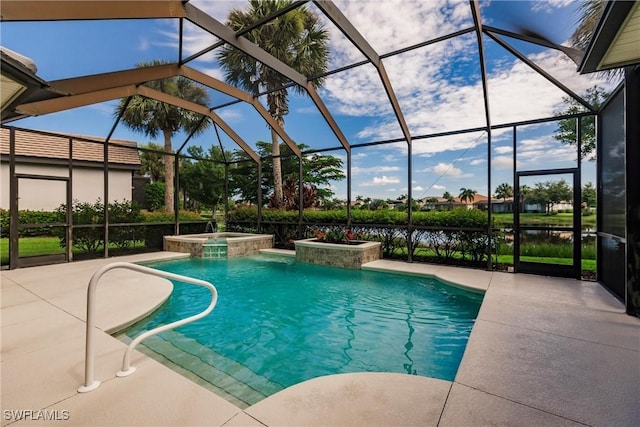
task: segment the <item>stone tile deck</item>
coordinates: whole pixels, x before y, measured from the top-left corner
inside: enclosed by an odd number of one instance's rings
[[[436,275],[446,281],[487,292],[454,383],[416,376],[374,373],[340,375],[318,378],[289,388],[243,410],[139,353],[135,353],[131,364],[139,368],[132,377],[115,378],[126,345],[101,331],[97,335],[96,377],[104,383],[95,391],[84,394],[75,392],[83,380],[86,289],[91,273],[115,259],[109,259],[1,272],[1,322],[2,425],[174,425],[249,426],[280,425],[430,425],[453,426],[504,425],[597,425],[640,426],[640,320],[626,315],[621,304],[597,283],[381,260],[367,264],[364,268]],[[161,280],[135,277],[135,273],[113,271],[99,290],[99,329],[108,330],[157,306],[168,294],[172,287]],[[13,420],[5,410],[68,411],[69,419],[56,421]],[[133,262],[173,257],[175,253],[159,253],[116,259]]]

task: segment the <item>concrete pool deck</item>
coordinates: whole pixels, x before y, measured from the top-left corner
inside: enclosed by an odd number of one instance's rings
[[[1,331],[2,425],[101,425],[105,426],[160,425],[260,426],[291,425],[438,425],[442,426],[489,425],[599,425],[640,426],[640,320],[626,315],[622,305],[597,283],[520,274],[512,274],[383,260],[367,264],[364,268],[436,275],[446,281],[486,290],[484,301],[454,382],[400,374],[365,373],[321,377],[291,387],[243,410],[136,351],[131,364],[139,369],[133,376],[116,379],[126,345],[106,333],[97,332],[96,376],[103,384],[94,392],[79,394],[76,388],[83,383],[86,289],[90,277],[99,267],[118,260],[135,262],[171,258],[181,254],[161,253],[79,262],[1,272]],[[172,291],[170,283],[132,272],[109,272],[98,290],[99,328],[106,331],[155,307]],[[59,419],[43,421],[42,416]]]

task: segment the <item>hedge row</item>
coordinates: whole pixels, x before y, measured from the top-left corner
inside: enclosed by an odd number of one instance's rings
[[[444,262],[460,259],[478,262],[486,259],[488,251],[488,240],[485,230],[488,222],[487,213],[480,211],[461,208],[448,211],[415,212],[412,216],[413,229],[410,237],[406,213],[387,210],[373,211],[353,210],[351,231],[359,239],[377,241],[381,241],[384,257],[406,257],[409,251],[414,255],[419,247],[427,247],[433,250],[437,258]],[[293,249],[294,239],[302,237],[314,237],[317,231],[333,234],[344,229],[346,222],[346,210],[336,211],[304,211],[302,236],[298,233],[298,211],[262,210],[262,233],[275,234],[276,246]],[[257,210],[253,208],[242,208],[230,212],[227,227],[227,231],[256,232]]]
[[[473,228],[486,229],[488,220],[487,213],[476,209],[459,208],[448,211],[442,211],[416,212],[412,214],[412,225],[417,226]],[[374,224],[407,225],[408,213],[391,210],[351,210],[351,222],[355,224]],[[332,224],[347,224],[347,210],[322,211],[318,210],[304,210],[303,215],[303,223]],[[283,222],[298,223],[298,211],[263,209],[261,219],[265,222]],[[229,213],[228,222],[232,223],[257,222],[257,209],[254,207],[236,208]]]
[[[128,201],[122,202],[116,201],[108,204],[109,223],[115,225],[109,227],[109,242],[122,249],[126,249],[143,242],[147,248],[162,249],[162,236],[174,233],[174,214],[163,212],[150,212],[142,211],[137,203]],[[73,228],[73,245],[82,251],[90,253],[99,251],[104,245],[104,204],[99,200],[93,203],[75,201],[72,206],[73,225],[94,225],[90,227]],[[54,212],[24,210],[19,212],[19,223],[24,224],[39,224],[66,223],[66,206],[63,205]],[[66,227],[48,227],[44,226],[33,228],[21,228],[19,232],[21,237],[55,236],[59,238],[61,247],[66,247]],[[8,237],[10,225],[9,211],[0,209],[0,217],[1,237]],[[179,211],[179,217],[180,221],[203,221],[202,217],[197,212]],[[180,225],[183,233],[190,233],[203,232],[204,228],[201,223]],[[168,223],[162,224],[127,226],[114,226],[125,223]]]

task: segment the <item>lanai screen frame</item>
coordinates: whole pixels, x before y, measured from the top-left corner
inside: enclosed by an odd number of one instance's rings
[[[598,115],[599,110],[536,65],[500,36],[505,36],[561,51],[574,60],[581,59],[581,52],[569,47],[559,45],[530,34],[520,34],[483,24],[478,0],[468,0],[474,23],[471,27],[383,54],[377,52],[331,1],[312,1],[316,6],[351,42],[367,59],[315,76],[304,76],[276,59],[243,37],[245,33],[307,3],[307,0],[297,1],[250,27],[235,33],[223,24],[186,1],[129,1],[124,8],[122,2],[111,2],[111,7],[94,8],[91,2],[60,1],[56,2],[38,1],[25,2],[5,0],[3,4],[2,21],[27,21],[174,18],[179,19],[178,62],[161,67],[149,67],[51,82],[49,87],[30,98],[30,102],[17,106],[13,114],[3,118],[3,124],[26,115],[37,115],[43,106],[45,112],[59,111],[111,99],[140,95],[146,96],[202,114],[228,134],[256,163],[259,178],[262,175],[261,159],[214,111],[239,102],[250,102],[293,151],[298,159],[301,172],[303,155],[344,149],[347,161],[347,224],[351,225],[351,149],[356,148],[403,142],[407,143],[407,176],[410,183],[413,173],[411,145],[413,140],[426,139],[482,131],[487,133],[488,222],[486,231],[490,248],[492,243],[491,152],[491,130],[528,125]],[[469,33],[476,33],[484,102],[485,126],[414,136],[410,132],[390,81],[385,71],[383,59]],[[226,43],[230,44],[291,80],[289,84],[273,90],[278,90],[297,85],[305,89],[341,146],[300,152],[283,130],[263,114],[258,98],[270,92],[263,92],[254,96],[189,68],[186,64]],[[491,123],[483,41],[483,34],[492,39],[588,110],[587,112],[495,125]],[[351,69],[371,63],[376,69],[403,134],[400,138],[351,145],[312,84],[314,80]],[[145,81],[181,74],[211,88],[234,96],[237,100],[210,107],[201,106],[151,90],[143,85]],[[221,40],[187,58],[183,58],[184,23],[185,19],[217,37]],[[120,121],[118,116],[105,140],[104,168],[105,172],[104,197],[108,204],[108,149],[109,141]],[[408,246],[411,247],[412,223],[412,187],[408,184]],[[262,214],[262,193],[259,179],[257,187],[258,203],[257,229],[261,228]],[[176,153],[163,153],[178,159],[192,136],[188,136]],[[109,217],[105,211],[105,242],[108,243]],[[299,173],[299,198],[303,196],[303,175]],[[180,222],[176,208],[175,231],[178,235]],[[303,224],[303,208],[299,203],[299,224]],[[580,154],[577,147],[577,168],[581,168]],[[176,184],[179,179],[178,161],[174,161],[176,168]],[[492,269],[492,260],[490,255],[487,260],[487,268]],[[225,171],[232,164],[224,159]],[[517,168],[514,149],[514,175]],[[176,205],[179,185],[175,186]],[[104,256],[108,256],[107,243]],[[411,262],[411,249],[407,255]],[[122,77],[128,84],[122,85]]]

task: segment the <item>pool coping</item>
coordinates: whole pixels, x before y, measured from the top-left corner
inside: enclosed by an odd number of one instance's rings
[[[140,353],[134,352],[133,364],[140,370],[129,378],[115,378],[125,345],[99,330],[98,376],[104,383],[97,391],[81,395],[74,391],[82,380],[84,320],[75,312],[86,296],[86,278],[99,266],[115,260],[109,259],[2,272],[2,409],[71,410],[71,418],[56,423],[64,425],[153,425],[326,425],[329,419],[337,424],[366,425],[385,420],[390,408],[399,408],[395,424],[418,425],[435,413],[438,425],[519,424],[599,424],[638,425],[640,412],[633,398],[640,393],[640,372],[636,369],[640,353],[640,320],[626,315],[621,304],[597,283],[382,260],[367,265],[366,269],[402,269],[411,274],[432,275],[453,284],[471,284],[486,294],[456,378],[451,382],[397,374],[352,374],[317,378],[283,390],[246,409],[240,409]],[[416,388],[432,398],[415,401],[398,391],[394,383]],[[134,262],[176,258],[176,254],[159,253],[133,257]],[[58,378],[42,389],[42,378]],[[55,277],[67,277],[67,284]],[[3,418],[2,425],[11,423]]]

